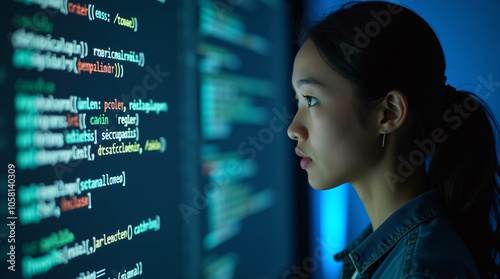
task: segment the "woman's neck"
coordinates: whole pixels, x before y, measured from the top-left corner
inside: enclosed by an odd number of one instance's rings
[[[412,199],[424,192],[424,188],[418,177],[416,171],[406,178],[399,175],[399,180],[394,180],[395,175],[398,175],[397,171],[386,171],[389,169],[388,164],[382,164],[367,173],[360,179],[351,183],[357,192],[366,209],[374,231],[391,215],[398,209]]]

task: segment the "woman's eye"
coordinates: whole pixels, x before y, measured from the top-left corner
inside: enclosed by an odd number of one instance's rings
[[[308,104],[309,108],[310,107],[317,103],[318,101],[318,99],[314,97],[306,95],[303,95],[303,96],[306,100]]]
[[[318,100],[316,98],[312,97],[310,97],[308,101],[309,106],[312,106],[318,102]]]

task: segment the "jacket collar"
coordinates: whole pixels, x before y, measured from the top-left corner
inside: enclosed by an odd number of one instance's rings
[[[418,196],[401,207],[387,219],[373,232],[370,225],[340,253],[334,255],[335,261],[341,261],[347,264],[350,259],[360,275],[363,275],[375,262],[381,258],[405,235],[421,223],[433,218],[438,215],[444,212],[441,200],[441,194],[439,189],[433,189]]]

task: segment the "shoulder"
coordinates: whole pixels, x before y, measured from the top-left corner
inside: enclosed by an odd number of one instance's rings
[[[403,263],[402,277],[407,279],[426,278],[479,278],[474,261],[465,244],[456,231],[449,220],[443,213],[434,218],[420,224],[410,231],[405,239],[406,244]]]

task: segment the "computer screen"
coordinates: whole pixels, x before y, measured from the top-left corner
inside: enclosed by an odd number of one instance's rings
[[[289,44],[286,2],[277,0],[247,1],[152,1],[8,0],[1,9],[0,102],[0,148],[2,156],[2,221],[1,237],[2,278],[192,278],[278,278],[294,261],[293,189],[290,177],[290,157],[293,152],[292,142],[286,137],[286,129],[293,116],[289,103]]]

